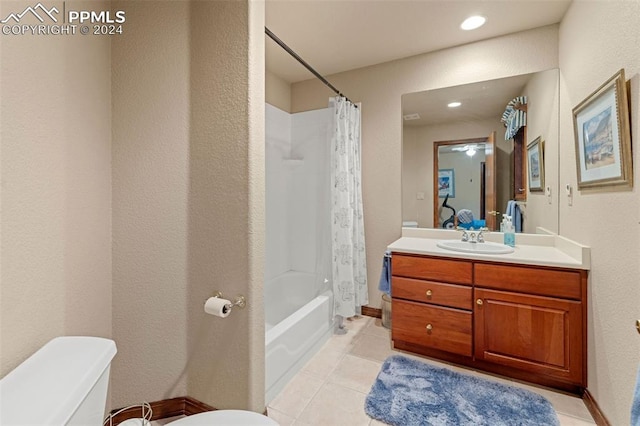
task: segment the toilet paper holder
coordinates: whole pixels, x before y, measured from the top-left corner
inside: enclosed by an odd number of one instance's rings
[[[230,303],[226,305],[229,310],[230,308],[230,310],[234,307],[244,308],[246,305],[246,298],[242,295],[238,295],[234,301],[230,301]],[[223,298],[223,294],[221,291],[217,291],[210,297],[219,298]]]

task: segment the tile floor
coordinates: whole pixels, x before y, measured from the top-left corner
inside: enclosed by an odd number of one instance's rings
[[[346,335],[334,335],[268,406],[268,415],[283,426],[326,426],[385,425],[380,422],[370,418],[364,413],[364,401],[381,367],[383,361],[390,355],[397,353],[412,357],[412,355],[391,349],[389,331],[381,326],[380,320],[368,317],[361,317],[345,323],[349,331]],[[595,424],[583,402],[578,398],[492,376],[418,357],[413,357],[422,361],[440,365],[469,374],[474,374],[534,391],[546,397],[553,405],[557,412],[562,426],[579,426]]]
[[[282,426],[377,426],[385,424],[367,416],[364,411],[364,402],[384,360],[390,355],[397,353],[468,374],[474,374],[515,386],[522,387],[542,395],[552,403],[557,412],[562,426],[582,426],[595,424],[587,409],[581,399],[545,389],[539,388],[430,360],[391,349],[389,330],[382,327],[379,319],[368,317],[361,317],[345,323],[350,332],[344,335],[334,335],[268,406],[268,415]],[[176,418],[153,421],[150,426],[161,426]]]

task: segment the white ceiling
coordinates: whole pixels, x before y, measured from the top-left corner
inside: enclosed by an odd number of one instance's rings
[[[444,0],[266,0],[266,26],[323,76],[502,35],[560,22],[572,0],[476,0],[472,1]],[[266,59],[267,69],[289,82],[296,82],[314,77],[268,37],[266,43]],[[487,18],[487,23],[479,29],[471,31],[460,30],[459,25],[467,16],[481,14]]]

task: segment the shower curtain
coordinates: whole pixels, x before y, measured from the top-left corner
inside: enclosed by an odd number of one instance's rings
[[[334,314],[344,318],[360,314],[360,307],[368,303],[368,294],[362,197],[361,182],[361,117],[360,110],[344,97],[338,96],[330,100],[331,125],[329,135],[331,142],[331,216],[332,262],[334,298]]]

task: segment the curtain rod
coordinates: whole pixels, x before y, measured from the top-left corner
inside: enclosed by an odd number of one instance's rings
[[[327,80],[312,67],[294,51],[285,43],[280,39],[271,31],[265,26],[265,32],[268,36],[288,53],[308,70],[316,77],[327,86],[331,89],[339,96],[343,97],[350,102],[357,108],[357,106],[348,98],[344,95]]]

